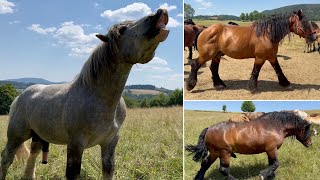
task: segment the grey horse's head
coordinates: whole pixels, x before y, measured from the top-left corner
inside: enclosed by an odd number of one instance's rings
[[[133,64],[140,63],[146,63],[150,61],[154,56],[155,51],[159,43],[165,40],[169,34],[169,30],[165,29],[169,19],[168,15],[167,10],[162,9],[158,9],[156,13],[142,18],[136,21],[126,21],[122,23],[114,25],[110,30],[108,34],[104,35],[100,34],[96,35],[100,40],[107,43],[110,42],[116,42],[117,46],[118,54],[122,62]]]

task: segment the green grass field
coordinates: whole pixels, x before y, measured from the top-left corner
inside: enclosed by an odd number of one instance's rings
[[[128,110],[127,117],[122,127],[119,142],[116,151],[116,179],[147,179],[163,179],[182,180],[182,168],[182,107],[174,107],[172,108],[133,109]],[[40,155],[38,159],[36,174],[38,179],[64,179],[66,163],[66,146],[56,145],[50,145],[49,162],[47,165],[42,165]],[[97,146],[92,148],[85,150],[83,157],[83,161],[81,169],[81,179],[89,180],[102,179],[101,172],[100,146]],[[7,180],[20,179],[25,165],[20,161],[15,160],[8,171]],[[8,121],[8,116],[0,116],[0,150],[2,151],[6,142],[6,133]]]
[[[320,136],[313,137],[313,145],[307,149],[299,142],[290,138],[287,138],[282,146],[279,150],[279,159],[280,163],[279,167],[276,171],[276,180],[309,180],[319,179],[320,175],[320,162],[318,158],[320,155]],[[233,113],[212,112],[200,111],[185,111],[185,128],[184,132],[185,136],[185,145],[197,143],[200,132],[205,128],[222,121],[226,121]],[[259,172],[267,167],[268,161],[267,156],[264,152],[263,154],[253,155],[244,155],[238,154],[236,159],[232,158],[231,160],[230,169],[233,176],[238,179],[243,179],[254,180],[258,179]],[[192,180],[200,168],[200,164],[193,161],[191,156],[187,156],[188,152],[185,151],[185,180]],[[223,179],[223,176],[218,172],[219,164],[219,160],[216,161],[209,169],[206,173],[205,179],[218,180]],[[312,111],[316,113],[320,111]]]

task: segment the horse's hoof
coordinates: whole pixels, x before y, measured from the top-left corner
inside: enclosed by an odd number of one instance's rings
[[[188,80],[186,84],[186,88],[189,92],[190,91],[195,87],[197,81],[195,80],[196,81],[192,80]]]
[[[216,85],[213,87],[217,90],[221,90],[226,88],[226,86],[222,84],[218,84],[220,85]]]

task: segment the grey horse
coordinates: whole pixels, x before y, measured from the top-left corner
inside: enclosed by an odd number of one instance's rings
[[[8,169],[11,164],[18,149],[25,147],[24,142],[32,137],[32,134],[36,134],[42,139],[50,143],[67,145],[67,154],[66,177],[69,180],[77,179],[80,174],[82,156],[84,149],[99,145],[101,146],[102,168],[103,179],[113,179],[114,173],[114,162],[115,150],[119,137],[119,131],[126,115],[126,108],[125,103],[121,95],[131,69],[134,64],[139,63],[148,63],[154,56],[155,51],[160,42],[164,41],[167,37],[169,32],[166,28],[168,21],[168,14],[166,10],[160,9],[156,13],[145,17],[137,21],[127,21],[113,26],[106,35],[96,35],[102,42],[93,52],[89,58],[85,63],[80,73],[72,82],[58,85],[34,85],[28,88],[19,96],[12,103],[9,115],[9,122],[7,134],[8,141],[1,155],[0,174],[0,180],[4,180]],[[40,153],[42,146],[40,142],[31,142],[31,150],[27,162],[23,177],[25,179],[35,179],[35,166],[36,158]]]

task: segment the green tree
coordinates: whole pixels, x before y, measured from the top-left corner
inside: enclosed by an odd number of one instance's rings
[[[8,114],[10,109],[10,106],[14,99],[14,98],[18,96],[18,93],[15,88],[12,84],[5,84],[0,86],[0,114]]]
[[[180,90],[181,89],[177,89],[175,90],[170,94],[168,102],[168,106],[179,105],[183,105],[183,93],[182,89]]]
[[[245,15],[245,21],[248,21],[249,20],[249,16],[247,12]]]
[[[168,98],[167,97],[164,93],[161,93],[159,94],[150,100],[150,104],[149,102],[150,107],[164,107],[166,106],[168,102]]]
[[[192,8],[190,4],[184,3],[184,18],[187,19],[193,18],[194,14],[195,14],[195,10]]]
[[[139,103],[140,108],[144,108],[149,107],[148,104],[147,100],[145,97],[140,103],[140,105]]]
[[[223,112],[225,113],[227,111],[227,107],[228,106],[224,105],[222,107]]]
[[[256,108],[255,107],[254,103],[251,101],[245,101],[242,103],[241,110],[244,112],[254,112]]]
[[[243,13],[241,13],[240,18],[241,21],[245,21],[245,14]]]
[[[129,108],[133,108],[138,107],[138,103],[137,100],[136,100],[124,95],[123,97],[126,104],[126,107]]]

